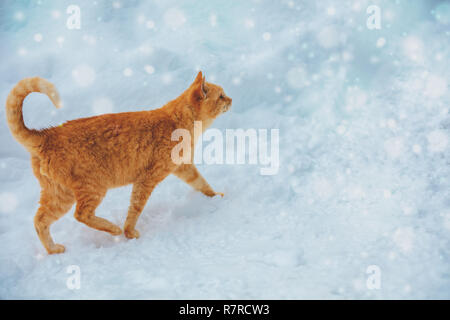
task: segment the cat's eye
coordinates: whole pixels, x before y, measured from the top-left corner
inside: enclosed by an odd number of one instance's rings
[[[224,99],[224,97],[221,93],[220,98],[220,99]]]

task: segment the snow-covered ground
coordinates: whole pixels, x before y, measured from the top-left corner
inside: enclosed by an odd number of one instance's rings
[[[197,166],[215,190],[225,192],[225,197],[208,198],[171,176],[154,191],[137,225],[142,238],[131,241],[93,230],[74,220],[73,210],[51,227],[54,240],[65,245],[67,252],[48,257],[34,230],[33,217],[38,206],[39,186],[31,171],[28,153],[13,139],[6,124],[4,108],[0,108],[0,298],[72,299],[89,298],[185,299],[238,298],[309,299],[450,298],[450,111],[450,3],[432,0],[239,1],[104,1],[20,1],[4,0],[0,2],[0,101],[4,102],[9,91],[20,78],[37,75],[51,80],[59,90],[65,107],[57,111],[44,95],[32,94],[25,100],[24,115],[28,127],[41,128],[71,119],[111,112],[147,110],[160,106],[183,91],[201,68],[209,81],[221,84],[234,103],[231,111],[217,120],[213,126],[224,132],[228,128],[280,129],[280,167],[277,175],[261,176],[258,165],[201,165]],[[131,190],[129,186],[110,191],[96,213],[123,226]],[[74,2],[80,6],[81,29],[67,28],[67,8]],[[381,29],[369,29],[366,22],[375,11],[365,12],[371,4],[381,9]],[[70,287],[72,271],[80,271],[80,289]]]

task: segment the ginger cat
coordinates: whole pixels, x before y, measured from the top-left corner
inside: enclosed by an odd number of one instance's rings
[[[109,188],[133,184],[131,200],[124,228],[126,238],[139,238],[139,233],[135,228],[137,220],[154,188],[170,174],[174,174],[197,190],[210,197],[224,194],[215,192],[197,170],[193,163],[177,165],[171,160],[171,150],[179,142],[171,140],[171,133],[178,128],[187,129],[193,137],[194,121],[201,121],[204,129],[210,125],[215,118],[230,108],[233,99],[226,96],[220,86],[206,82],[200,71],[194,82],[177,98],[158,109],[149,111],[116,113],[69,121],[60,126],[40,130],[28,129],[24,124],[22,110],[23,101],[27,95],[33,92],[40,92],[46,94],[57,108],[61,106],[59,95],[51,83],[39,77],[23,79],[15,86],[8,96],[6,103],[6,112],[8,124],[15,139],[25,146],[30,153],[33,171],[41,186],[40,206],[34,218],[35,228],[40,239],[49,254],[65,252],[65,246],[53,242],[49,231],[51,224],[68,212],[76,201],[75,219],[91,227],[118,236],[123,232],[120,227],[105,219],[95,216],[95,210],[101,202]]]

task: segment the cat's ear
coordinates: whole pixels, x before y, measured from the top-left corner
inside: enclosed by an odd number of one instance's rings
[[[205,75],[202,80],[202,93],[203,91],[205,98],[207,93],[206,80],[205,82],[206,78]]]
[[[202,71],[199,71],[192,85],[195,85],[201,83],[203,80],[203,76]]]
[[[192,101],[197,103],[201,101],[206,97],[205,86],[205,79],[203,76],[201,70],[197,75],[197,76],[192,85],[192,89],[191,98],[194,100]]]

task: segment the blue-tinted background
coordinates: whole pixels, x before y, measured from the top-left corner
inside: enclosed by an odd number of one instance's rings
[[[450,298],[449,249],[450,216],[449,147],[450,3],[446,1],[367,1],[363,0],[285,1],[123,1],[20,1],[4,0],[0,2],[0,100],[4,102],[10,90],[21,78],[38,75],[56,84],[65,107],[57,111],[44,95],[32,94],[25,100],[24,115],[28,127],[41,128],[76,118],[111,112],[147,110],[159,107],[182,92],[201,68],[208,81],[220,84],[233,99],[233,109],[213,123],[215,128],[275,128],[280,130],[280,169],[276,176],[260,176],[258,165],[199,165],[199,169],[214,188],[227,194],[224,199],[208,199],[171,176],[154,191],[137,225],[142,238],[129,242],[85,227],[68,214],[52,227],[53,238],[67,247],[65,255],[47,256],[35,233],[32,221],[39,197],[39,186],[31,172],[28,153],[13,139],[6,124],[4,108],[0,109],[0,298],[333,298]],[[122,225],[128,206],[130,187],[111,190],[96,213]],[[79,265],[82,277],[80,290],[69,290],[66,285],[68,265]],[[71,30],[66,27],[68,5],[79,5],[81,12],[81,30]],[[369,5],[377,5],[381,11],[381,29],[370,30],[366,25]],[[370,276],[366,271],[373,264],[381,271],[381,288],[371,290],[366,283]]]

